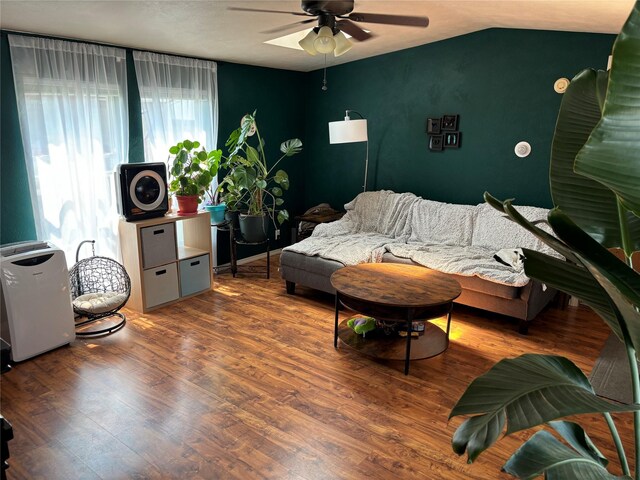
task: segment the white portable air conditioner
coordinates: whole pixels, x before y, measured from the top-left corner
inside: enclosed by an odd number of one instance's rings
[[[47,242],[32,241],[0,246],[0,277],[2,312],[0,336],[11,344],[13,361],[21,361],[69,343],[75,338],[75,327],[70,292],[68,272],[64,252]]]

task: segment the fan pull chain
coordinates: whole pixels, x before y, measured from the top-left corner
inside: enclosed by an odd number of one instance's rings
[[[327,83],[326,75],[327,65],[327,56],[325,53],[324,58],[325,63],[324,65],[323,80],[323,84],[321,88],[323,92],[328,90]]]

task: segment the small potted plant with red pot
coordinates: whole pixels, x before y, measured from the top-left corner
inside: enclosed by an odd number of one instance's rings
[[[198,141],[184,140],[169,149],[170,156],[168,162],[168,169],[170,173],[169,191],[175,195],[178,203],[178,215],[194,215],[217,174],[222,152],[218,150],[207,151]]]

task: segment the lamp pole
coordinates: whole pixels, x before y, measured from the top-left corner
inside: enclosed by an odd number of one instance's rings
[[[367,135],[366,146],[365,167],[363,187],[363,192],[366,192],[367,187],[368,169],[368,132]],[[366,120],[363,115],[359,112],[354,110],[345,110],[345,121],[351,120],[349,114],[354,113],[360,116],[361,119]]]

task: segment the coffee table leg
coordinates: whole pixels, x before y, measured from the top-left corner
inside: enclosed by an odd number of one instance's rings
[[[412,323],[413,313],[410,308],[407,314],[407,341],[406,352],[405,363],[404,374],[408,376],[410,360],[411,341],[411,337]]]
[[[336,292],[335,299],[335,317],[334,338],[334,348],[337,348],[338,332],[339,307],[339,294],[340,293]]]
[[[448,314],[447,325],[446,333],[447,341],[449,340],[450,328],[451,321],[452,315],[453,303],[452,303],[449,310]]]

